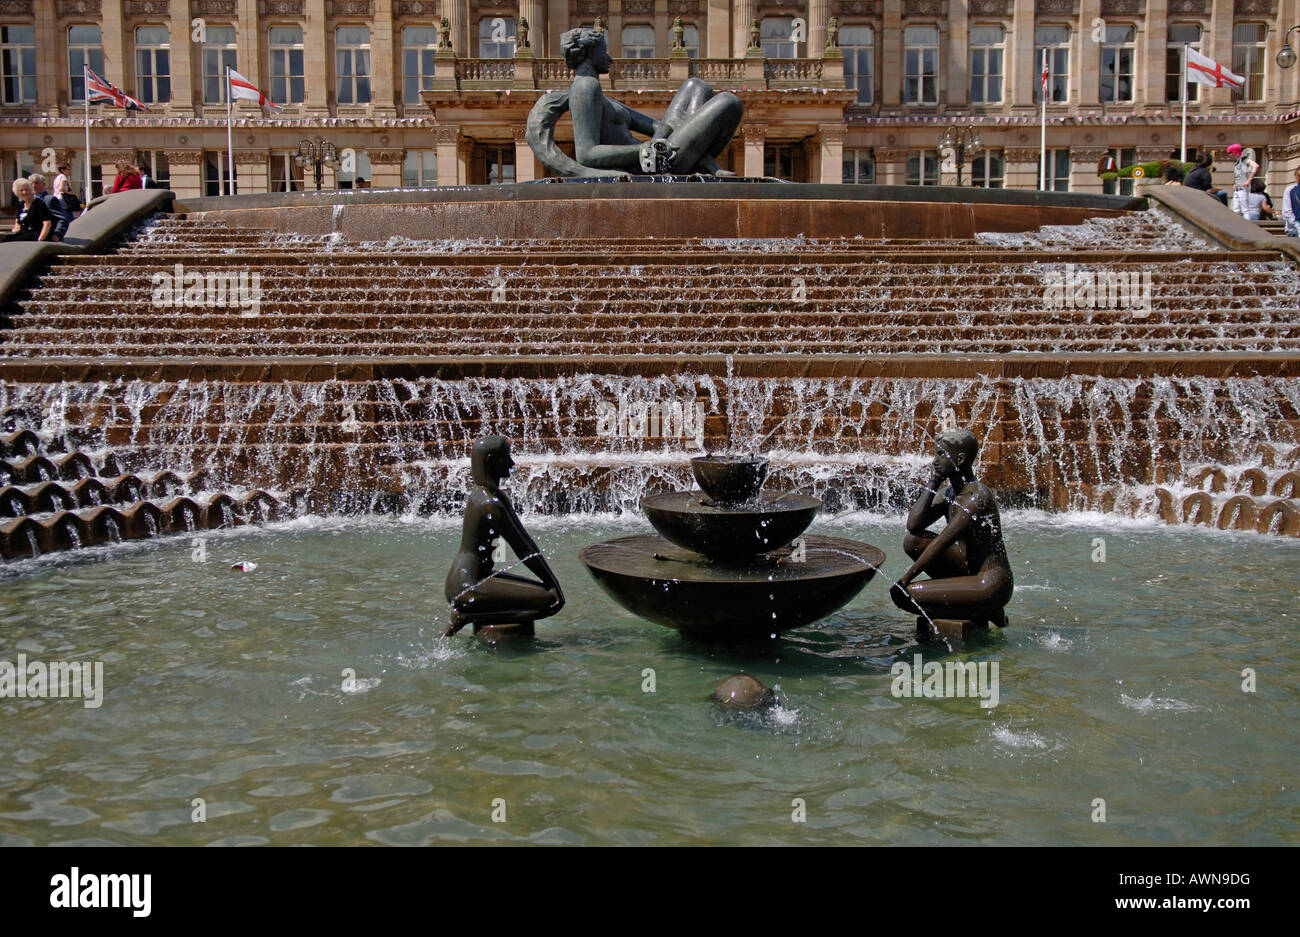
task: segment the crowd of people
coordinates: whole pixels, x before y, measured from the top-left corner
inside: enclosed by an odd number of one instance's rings
[[[1248,220],[1255,221],[1279,218],[1283,220],[1286,237],[1300,237],[1300,168],[1295,173],[1295,181],[1284,190],[1280,212],[1275,206],[1262,179],[1257,178],[1260,167],[1252,152],[1243,148],[1241,144],[1235,143],[1227,147],[1227,153],[1234,158],[1233,175],[1233,189],[1231,193],[1213,186],[1211,173],[1214,163],[1212,153],[1202,154],[1185,176],[1181,167],[1172,163],[1165,169],[1164,180],[1166,185],[1181,185],[1207,192]]]
[[[73,190],[69,173],[70,167],[67,163],[57,166],[58,172],[51,186],[47,187],[45,175],[38,173],[16,179],[11,187],[18,206],[12,230],[2,237],[2,241],[62,241],[72,221],[86,209]],[[157,184],[149,176],[146,168],[129,162],[119,162],[116,167],[117,171],[109,192],[114,193],[135,189],[156,188]]]

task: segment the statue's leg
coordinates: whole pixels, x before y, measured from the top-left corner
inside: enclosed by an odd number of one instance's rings
[[[698,78],[689,78],[678,90],[665,113],[664,122],[674,129],[681,127],[693,113],[713,96],[712,90],[707,83]]]
[[[984,570],[975,575],[917,581],[908,585],[905,597],[897,587],[891,588],[891,597],[899,608],[914,613],[922,611],[931,617],[958,618],[980,618],[997,617],[1010,599],[1012,592],[1011,578],[1004,570],[994,568]]]
[[[681,127],[675,125],[671,138],[678,148],[674,171],[685,173],[697,171],[714,172],[717,168],[716,158],[725,148],[739,127],[743,114],[743,105],[739,98],[729,92],[722,92],[711,97],[691,113]]]
[[[550,591],[538,582],[505,573],[484,580],[458,596],[452,604],[461,614],[471,616],[480,613],[518,612],[522,617],[539,618],[555,601]]]
[[[925,566],[923,571],[932,578],[945,578],[969,575],[971,571],[969,566],[966,542],[960,539],[950,544],[948,548],[937,555]],[[919,535],[910,533],[905,537],[903,547],[906,554],[914,561],[918,559],[936,535],[928,530]]]

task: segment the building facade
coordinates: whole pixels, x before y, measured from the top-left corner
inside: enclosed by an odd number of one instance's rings
[[[693,74],[742,96],[746,119],[721,163],[740,173],[816,182],[976,185],[1036,188],[1045,154],[1049,189],[1120,192],[1132,183],[1102,183],[1096,164],[1109,153],[1123,163],[1168,157],[1180,147],[1182,47],[1192,47],[1247,78],[1242,92],[1188,85],[1188,151],[1215,150],[1227,181],[1226,145],[1237,140],[1257,150],[1271,190],[1285,184],[1300,161],[1300,67],[1282,68],[1275,59],[1288,28],[1300,23],[1300,0],[522,0],[510,4],[471,0],[0,0],[0,183],[70,158],[79,190],[85,175],[85,64],[151,108],[146,113],[93,104],[89,110],[92,196],[111,180],[118,160],[137,161],[184,197],[229,192],[225,66],[233,67],[283,107],[273,113],[242,100],[233,105],[234,177],[238,193],[314,188],[313,167],[294,159],[303,140],[332,142],[340,161],[322,168],[324,187],[476,184],[537,179],[543,173],[522,138],[527,113],[541,92],[568,85],[559,36],[577,25],[605,28],[615,63],[606,81],[612,95],[647,113],[660,114],[678,85]],[[941,148],[941,137],[953,125],[979,140],[974,153]],[[1040,151],[1041,72],[1047,68],[1047,153]]]

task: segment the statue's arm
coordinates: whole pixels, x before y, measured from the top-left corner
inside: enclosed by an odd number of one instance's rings
[[[906,586],[939,554],[945,550],[968,530],[972,521],[971,515],[968,510],[959,510],[940,533],[931,540],[922,553],[898,581],[899,585]]]
[[[946,500],[941,492],[935,489],[943,481],[932,478],[922,487],[907,516],[906,526],[909,533],[919,535],[938,519],[946,514]]]
[[[559,582],[543,556],[537,544],[524,528],[512,506],[503,499],[498,501],[495,507],[493,519],[497,522],[506,541],[528,569],[534,573],[545,587],[555,591],[558,599],[558,606],[563,606],[564,598]]]
[[[609,145],[601,143],[601,132],[604,121],[604,102],[598,80],[584,81],[577,79],[574,83],[570,93],[570,111],[573,123],[576,161],[583,165],[594,168],[629,169],[639,169],[640,144]]]
[[[624,105],[621,105],[627,114],[629,129],[635,132],[653,138],[667,138],[671,132],[671,128],[665,123],[660,122],[649,116]]]

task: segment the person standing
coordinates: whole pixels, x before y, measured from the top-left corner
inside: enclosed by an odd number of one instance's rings
[[[71,218],[67,216],[63,205],[46,186],[45,177],[39,173],[33,173],[27,180],[31,186],[34,197],[45,204],[54,221],[54,227],[50,237],[51,240],[62,240],[62,232],[66,230]]]
[[[1250,187],[1259,169],[1259,164],[1252,158],[1252,154],[1245,152],[1240,143],[1234,143],[1227,148],[1228,154],[1234,157],[1236,161],[1234,165],[1234,191],[1233,210],[1245,217]]]
[[[71,191],[70,168],[70,164],[65,162],[59,164],[57,167],[58,172],[51,186],[51,190],[57,195],[60,190],[60,180],[68,184],[69,191]]]
[[[3,237],[3,241],[49,241],[54,225],[54,219],[45,203],[36,197],[28,179],[20,177],[12,183],[12,192],[21,202],[16,219],[10,233]]]
[[[1293,237],[1300,237],[1300,167],[1295,172],[1295,181],[1285,189],[1282,201],[1282,216],[1284,223],[1286,236]]]
[[[53,234],[61,241],[65,237],[69,224],[82,212],[82,206],[78,197],[72,192],[70,178],[64,174],[56,177],[53,194],[55,200],[62,210],[65,220],[60,222],[56,213],[56,223]]]

